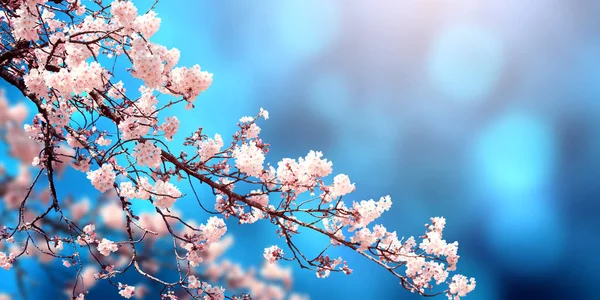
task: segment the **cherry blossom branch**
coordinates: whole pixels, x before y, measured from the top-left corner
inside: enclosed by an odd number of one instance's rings
[[[0,123],[0,129],[15,137],[28,137],[26,151],[18,151],[22,145],[10,144],[24,169],[37,168],[39,173],[27,191],[27,176],[12,181],[16,191],[7,203],[18,203],[18,223],[11,234],[0,234],[1,240],[13,242],[18,233],[23,233],[25,246],[15,253],[0,252],[0,266],[9,269],[18,258],[27,253],[30,245],[45,255],[66,260],[62,264],[79,266],[70,294],[73,299],[83,300],[90,271],[83,268],[83,254],[102,267],[93,277],[106,280],[118,289],[121,296],[129,298],[137,291],[135,287],[115,281],[114,277],[133,269],[145,278],[162,286],[161,297],[171,299],[181,296],[209,299],[247,299],[249,295],[227,296],[217,282],[200,281],[199,267],[207,265],[206,260],[228,230],[223,218],[235,218],[241,224],[268,220],[293,256],[287,258],[277,245],[264,248],[264,259],[272,264],[279,260],[295,261],[300,267],[315,271],[318,277],[327,277],[332,272],[353,273],[345,260],[329,258],[326,251],[335,246],[348,248],[383,268],[399,279],[403,287],[424,296],[445,295],[458,299],[475,289],[475,279],[456,274],[449,278],[458,261],[458,244],[443,240],[444,218],[433,217],[418,245],[414,237],[398,239],[396,232],[374,223],[392,204],[389,196],[347,204],[346,199],[356,189],[347,175],[335,175],[331,184],[332,164],[319,152],[311,151],[304,157],[282,159],[275,167],[265,163],[269,147],[259,136],[258,118],[268,119],[269,113],[261,108],[258,116],[241,118],[227,148],[220,134],[210,138],[199,128],[186,137],[180,154],[173,153],[170,147],[181,124],[175,115],[161,121],[158,114],[168,114],[173,106],[183,102],[191,110],[197,97],[211,86],[213,76],[199,67],[177,67],[180,52],[151,42],[151,38],[159,29],[161,20],[153,10],[158,0],[142,15],[131,1],[115,0],[109,6],[94,0],[90,9],[77,0],[62,1],[24,0],[1,2],[0,77],[15,87],[36,106],[37,114],[20,130],[24,113]],[[72,217],[57,192],[56,174],[68,166],[85,173],[93,186],[104,195],[111,195],[119,201],[102,207],[99,213],[106,222],[81,224],[82,217]],[[173,258],[170,268],[178,273],[178,281],[163,280],[160,273],[145,266],[147,256],[141,253],[159,242],[169,244],[165,249]],[[181,192],[178,183],[187,181],[199,206],[213,216],[200,224],[185,219],[174,211],[174,203],[190,198]],[[317,256],[309,257],[293,237],[309,230],[329,239]],[[124,83],[113,78],[116,67],[125,67],[132,77],[142,81],[137,99],[126,91]],[[49,203],[27,201],[43,173],[47,180]],[[195,182],[207,186],[215,197],[214,209],[209,210],[196,191]],[[155,210],[144,215],[136,211],[136,202],[153,204]],[[241,284],[257,297],[269,291],[257,289],[254,284]],[[62,250],[64,244],[73,246],[73,255],[60,255],[54,249]],[[125,255],[122,265],[111,254],[116,252]],[[41,212],[28,216],[34,203]],[[0,115],[10,109],[0,101]],[[160,105],[159,94],[171,98]],[[122,238],[116,241],[106,238],[116,233]],[[126,57],[127,64],[116,62],[119,56]],[[112,59],[111,71],[102,66]],[[74,120],[76,115],[84,119],[83,125]]]

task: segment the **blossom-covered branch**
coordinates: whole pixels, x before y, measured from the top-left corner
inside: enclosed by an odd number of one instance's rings
[[[375,200],[345,201],[356,188],[345,174],[334,175],[331,163],[317,150],[297,159],[286,158],[273,165],[266,163],[269,145],[260,138],[259,119],[269,119],[269,113],[261,108],[256,116],[240,118],[237,132],[230,138],[205,135],[202,127],[192,130],[183,127],[169,109],[178,104],[192,110],[197,97],[210,87],[214,76],[198,67],[178,67],[180,51],[150,42],[151,38],[159,29],[161,20],[152,9],[142,12],[130,1],[101,2],[25,0],[0,2],[1,12],[0,77],[18,89],[35,107],[37,114],[21,128],[27,114],[23,108],[0,103],[1,127],[12,152],[22,163],[22,175],[9,181],[17,186],[4,195],[5,213],[17,215],[14,224],[7,224],[0,236],[3,242],[21,244],[20,252],[0,253],[0,266],[9,270],[28,250],[29,245],[78,269],[71,293],[73,300],[85,297],[83,253],[102,268],[94,277],[110,281],[122,297],[130,298],[135,292],[135,287],[119,282],[118,276],[132,270],[163,287],[162,298],[188,297],[221,300],[228,295],[218,284],[219,276],[201,271],[211,269],[210,254],[220,248],[227,229],[223,218],[236,218],[241,225],[267,220],[281,239],[281,245],[265,245],[264,258],[270,264],[286,259],[315,272],[318,277],[327,277],[332,272],[352,273],[350,266],[344,259],[329,257],[329,247],[347,247],[398,277],[403,288],[426,296],[441,294],[458,299],[474,289],[476,281],[457,274],[450,276],[458,261],[458,242],[448,243],[443,239],[444,217],[432,218],[421,238],[399,238],[396,233],[375,222],[393,203],[388,195]],[[57,175],[67,167],[81,171],[99,192],[119,200],[100,209],[100,214],[108,208],[104,222],[84,224],[73,215],[73,208],[57,188]],[[158,269],[144,266],[147,242],[159,236],[171,239],[160,248],[173,257],[170,269],[179,274],[179,280],[165,280]],[[330,241],[316,256],[307,256],[304,245],[297,244],[296,235],[309,231],[328,237]],[[177,201],[193,201],[212,216],[206,220],[185,220],[172,208]],[[263,295],[265,291],[243,282],[232,286],[246,288],[254,298],[280,298],[284,295]],[[44,179],[47,189],[46,202],[28,201]],[[210,187],[214,200],[201,199],[195,188],[200,184]],[[142,203],[151,204],[152,212],[140,213],[135,207]],[[116,69],[127,69],[130,77],[115,79]],[[134,94],[123,82],[141,82]],[[182,194],[182,185],[190,185],[191,195]],[[67,245],[73,250],[68,256],[59,253]],[[121,253],[122,264],[115,263],[114,252]],[[113,238],[115,231],[123,234],[120,240]],[[170,148],[184,149],[177,153]],[[13,143],[14,138],[24,142]]]

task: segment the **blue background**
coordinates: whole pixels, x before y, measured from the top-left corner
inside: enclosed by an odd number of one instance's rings
[[[152,41],[181,50],[180,66],[197,64],[214,74],[214,85],[196,101],[196,110],[173,109],[182,123],[179,138],[200,126],[210,135],[218,132],[229,138],[240,116],[256,114],[260,106],[270,111],[271,119],[261,123],[263,139],[272,144],[268,159],[272,164],[284,157],[302,157],[310,150],[321,150],[334,164],[335,173],[347,173],[358,188],[350,199],[369,199],[391,194],[394,205],[379,221],[402,236],[421,235],[430,216],[447,217],[446,239],[460,242],[458,272],[477,278],[477,289],[466,299],[597,299],[600,265],[597,254],[600,243],[599,225],[600,123],[600,1],[520,1],[430,0],[408,1],[194,1],[172,0],[159,3],[156,10],[162,19],[161,29]],[[310,294],[312,299],[417,299],[401,287],[395,278],[358,255],[334,248],[333,255],[343,255],[355,272],[350,276],[335,274],[327,279],[317,279],[313,272],[294,269],[294,291]],[[249,266],[262,262],[262,248],[278,241],[271,225],[264,222],[237,228],[234,222],[228,222],[240,248],[229,250],[228,257]],[[83,176],[69,173],[70,193],[83,196],[94,192]],[[195,199],[176,203],[187,217],[199,219]],[[304,233],[298,241],[305,249],[324,240]],[[116,290],[97,288],[90,299],[116,296]],[[10,291],[11,273],[1,271],[2,289]],[[134,1],[141,12],[151,1]],[[13,100],[20,96],[4,84]]]

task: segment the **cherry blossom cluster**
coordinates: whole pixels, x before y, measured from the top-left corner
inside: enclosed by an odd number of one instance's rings
[[[147,166],[151,168],[157,168],[160,164],[162,162],[160,153],[161,151],[159,147],[155,146],[153,142],[148,140],[143,143],[139,143],[133,150],[134,152],[133,156],[141,166]]]

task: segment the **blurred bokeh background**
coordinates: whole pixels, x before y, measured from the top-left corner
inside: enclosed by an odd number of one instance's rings
[[[284,157],[302,157],[310,150],[320,150],[333,162],[335,172],[348,174],[358,188],[351,200],[369,199],[391,194],[394,204],[380,221],[401,236],[421,235],[430,216],[445,216],[448,221],[445,238],[460,241],[458,271],[477,278],[477,289],[466,299],[598,299],[600,261],[597,254],[600,244],[600,201],[600,1],[435,0],[393,1],[326,0],[200,1],[171,0],[160,2],[156,8],[163,25],[152,41],[181,50],[180,66],[197,64],[214,73],[214,85],[196,101],[197,109],[176,111],[187,133],[202,125],[207,133],[230,136],[240,116],[256,114],[261,106],[270,111],[272,117],[261,125],[263,139],[272,144],[269,161],[273,163]],[[351,276],[336,274],[327,279],[317,279],[314,273],[294,267],[294,289],[317,299],[416,299],[385,271],[354,254],[334,248],[333,254],[343,255],[355,271]],[[248,226],[230,226],[238,247],[228,252],[228,257],[248,266],[261,263],[263,247],[279,242],[267,221]],[[70,182],[76,195],[87,195],[94,190],[80,174]],[[194,217],[194,201],[176,203],[186,217]],[[99,284],[91,300],[115,295],[113,289],[105,293]],[[309,249],[314,237],[307,235],[300,242]],[[140,9],[150,5],[150,1],[134,1]],[[20,95],[7,87],[12,99]]]

